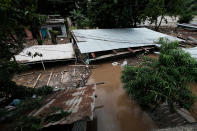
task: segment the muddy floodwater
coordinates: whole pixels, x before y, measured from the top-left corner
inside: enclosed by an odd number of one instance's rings
[[[148,114],[141,110],[139,106],[132,100],[130,99],[122,87],[122,84],[120,79],[121,75],[121,67],[119,66],[114,66],[113,67],[111,63],[108,63],[104,64],[99,64],[97,68],[92,70],[92,74],[88,82],[89,83],[99,82],[103,82],[106,84],[102,85],[97,85],[96,95],[97,95],[95,106],[99,106],[102,107],[95,110],[95,115],[97,119],[96,125],[97,127],[97,131],[146,131],[153,128],[157,128],[152,120],[148,115]]]

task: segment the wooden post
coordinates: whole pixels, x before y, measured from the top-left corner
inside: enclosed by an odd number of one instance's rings
[[[46,69],[44,65],[44,62],[43,61],[41,62],[44,70],[45,72]]]

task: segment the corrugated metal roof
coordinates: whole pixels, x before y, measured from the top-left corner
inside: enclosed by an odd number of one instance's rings
[[[155,42],[161,37],[165,37],[172,41],[176,40],[181,41],[183,40],[164,34],[145,28],[123,28],[121,29],[98,29],[78,30],[73,30],[73,32],[77,40],[77,44],[82,54],[83,53],[87,53],[94,52],[105,51],[109,50],[125,48],[134,47],[138,47],[152,45],[156,45]]]
[[[48,61],[61,60],[70,59],[74,58],[74,53],[75,55],[73,48],[72,43],[68,43],[68,44],[49,45],[37,45],[26,48],[20,53],[19,54],[15,56],[17,62],[22,63],[33,63],[43,61]],[[38,53],[43,55],[41,56],[37,56],[33,57],[28,55],[29,53],[30,52],[33,56],[36,52]]]
[[[188,28],[192,30],[197,30],[197,24],[177,24],[178,27]]]
[[[32,115],[39,118],[39,117],[43,117],[47,115],[56,114],[54,113],[59,113],[59,111],[53,112],[51,112],[53,107],[59,107],[63,109],[64,111],[71,112],[71,114],[58,120],[57,121],[44,123],[43,127],[48,127],[54,125],[60,125],[71,124],[75,122],[84,119],[88,120],[86,119],[92,120],[93,118],[93,114],[95,98],[95,93],[96,85],[90,85],[86,87],[74,88],[67,88],[67,90],[61,91],[53,95],[48,97],[45,101],[45,103],[38,109],[30,113],[29,115]]]
[[[193,58],[197,59],[197,47],[192,48],[184,49],[186,52],[190,53],[190,54]]]

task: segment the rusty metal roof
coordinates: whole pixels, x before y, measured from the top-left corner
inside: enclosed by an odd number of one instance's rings
[[[56,107],[61,107],[64,111],[71,112],[71,114],[66,117],[64,117],[59,120],[55,122],[44,123],[43,127],[48,127],[54,125],[60,125],[71,124],[79,120],[85,119],[90,120],[94,119],[93,118],[93,114],[95,98],[95,92],[96,86],[92,85],[89,85],[91,86],[76,88],[67,88],[66,90],[60,91],[51,96],[49,96],[46,100],[44,105],[38,109],[33,111],[28,115],[32,115],[38,118],[41,117],[52,114],[51,113],[51,108]],[[58,112],[53,112],[53,114],[56,113]]]

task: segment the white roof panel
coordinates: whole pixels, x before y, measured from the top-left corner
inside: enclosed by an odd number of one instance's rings
[[[17,62],[22,63],[30,63],[44,61],[50,61],[59,60],[70,59],[74,58],[74,52],[73,48],[72,43],[68,43],[68,44],[48,45],[37,45],[26,48],[20,53],[19,54],[15,56]],[[32,57],[37,51],[38,54],[42,54],[42,56],[41,57],[37,55],[38,56]],[[28,55],[30,51],[31,55],[32,54],[31,56]]]

